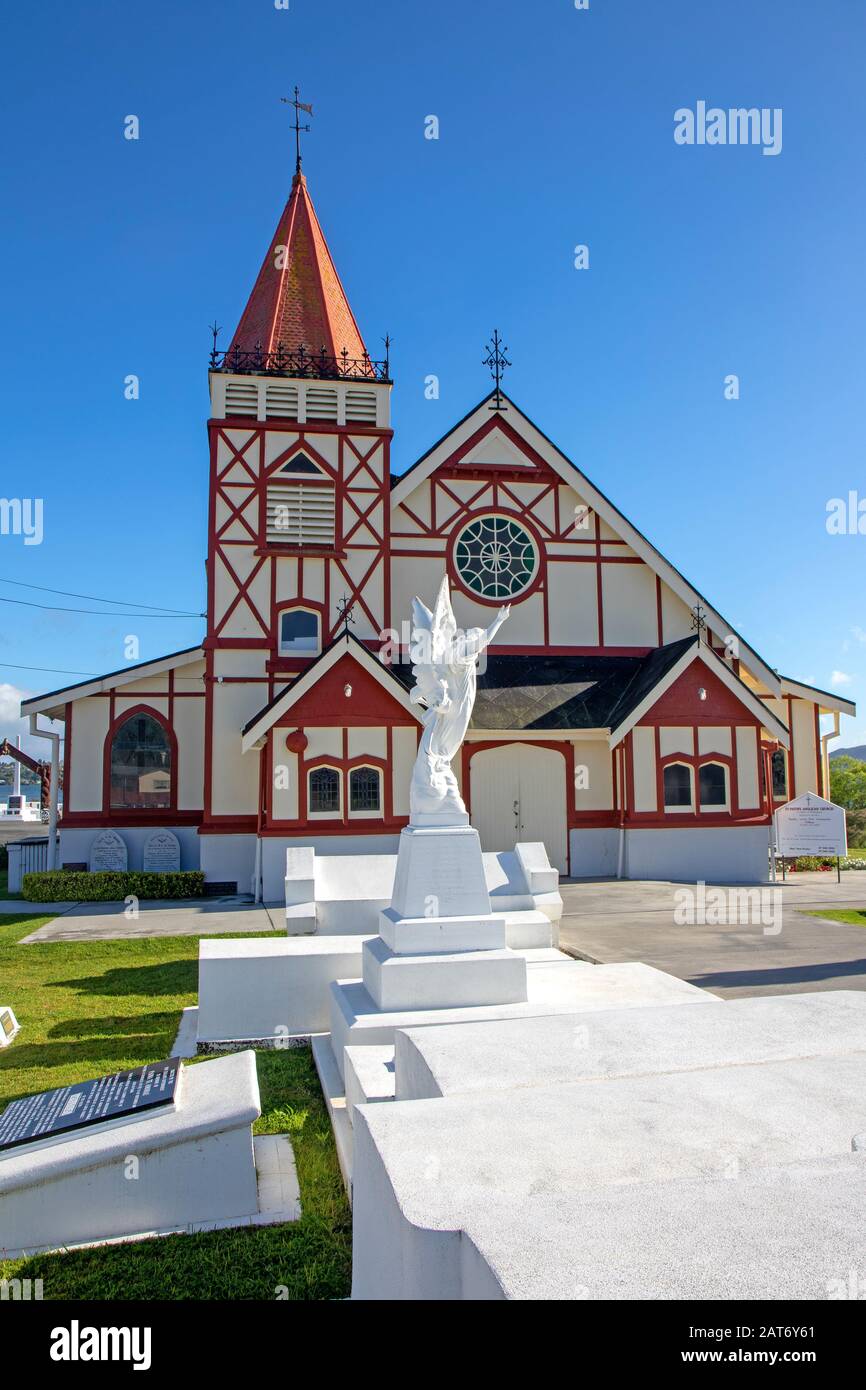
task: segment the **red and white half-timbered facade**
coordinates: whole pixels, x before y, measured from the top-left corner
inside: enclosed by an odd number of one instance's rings
[[[776,805],[808,790],[828,795],[827,745],[851,703],[777,674],[507,396],[487,397],[403,475],[392,476],[389,364],[370,361],[321,231],[302,175],[298,174],[231,346],[211,358],[211,389],[207,630],[201,646],[29,700],[22,709],[65,721],[65,780],[60,862],[86,862],[92,837],[109,825],[126,839],[132,868],[153,828],[171,828],[181,841],[183,868],[203,867],[209,880],[281,898],[286,845],[305,842],[332,852],[393,852],[408,815],[408,785],[420,731],[419,710],[409,702],[408,621],[415,593],[429,602],[447,572],[459,624],[485,627],[506,601],[512,612],[484,661],[473,719],[455,771],[485,849],[507,849],[518,840],[543,840],[559,869],[577,875],[758,880],[766,877],[769,824]]]

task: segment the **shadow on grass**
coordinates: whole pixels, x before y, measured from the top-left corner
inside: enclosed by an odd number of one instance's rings
[[[148,964],[108,969],[97,975],[74,977],[46,982],[46,988],[58,988],[101,996],[121,996],[125,998],[150,998],[162,995],[176,996],[194,993],[197,987],[198,962],[196,958],[184,958],[152,965]]]
[[[88,1018],[64,1020],[47,1029],[46,1041],[71,1038],[108,1040],[165,1033],[177,1028],[178,1012],[173,1010],[163,1013],[124,1014],[86,1017]],[[67,1054],[69,1049],[63,1049]]]

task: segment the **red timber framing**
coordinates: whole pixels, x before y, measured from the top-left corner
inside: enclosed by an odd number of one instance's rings
[[[355,610],[355,631],[369,631],[367,641],[377,648],[390,619],[390,443],[393,431],[354,423],[343,426],[327,421],[300,424],[284,418],[267,421],[234,417],[210,420],[210,502],[208,532],[208,596],[205,691],[204,804],[203,832],[228,834],[254,832],[267,813],[265,792],[257,815],[213,815],[212,796],[214,757],[214,686],[217,680],[261,683],[271,700],[279,687],[306,669],[316,657],[279,656],[277,615],[289,607],[307,606],[321,616],[321,649],[325,649],[342,627],[336,606],[346,600]],[[264,529],[267,481],[298,453],[307,454],[335,489],[335,546],[267,545]],[[257,651],[263,658],[264,676],[217,676],[215,653],[231,649]],[[278,566],[289,559],[298,566],[292,587],[278,585]],[[291,436],[291,442],[266,464],[269,435]],[[244,613],[250,635],[236,635],[231,631],[232,617]],[[228,587],[227,600],[217,609],[218,566]],[[324,440],[336,440],[336,465],[325,456]],[[378,579],[380,598],[374,602],[370,591]],[[268,597],[256,600],[252,587]],[[220,463],[221,445],[227,453]]]
[[[458,532],[474,516],[487,511],[507,516],[522,524],[534,540],[539,554],[539,568],[530,586],[514,601],[519,602],[538,592],[542,600],[542,617],[539,640],[549,654],[565,653],[646,655],[651,647],[605,646],[603,599],[603,569],[608,564],[644,565],[644,561],[634,554],[617,553],[629,549],[626,542],[616,537],[603,537],[600,518],[588,508],[578,509],[565,505],[566,483],[499,412],[494,414],[440,464],[428,478],[419,482],[419,488],[429,489],[429,521],[421,517],[408,500],[401,503],[392,520],[392,553],[395,557],[424,558],[442,554],[452,586],[480,604],[499,608],[501,600],[488,600],[464,587],[453,561]],[[598,642],[592,646],[553,646],[550,642],[549,584],[552,566],[577,563],[594,565]],[[504,435],[529,463],[462,463],[494,430]],[[658,645],[663,643],[660,580],[656,584]],[[511,645],[497,642],[497,653],[518,654],[532,648]],[[401,510],[416,529],[401,529]],[[550,548],[568,543],[567,553],[558,553]],[[441,543],[435,550],[426,545],[433,540]]]
[[[211,461],[208,573],[208,627],[205,649],[261,647],[276,655],[275,611],[286,602],[278,599],[277,564],[284,558],[298,561],[298,582],[290,600],[297,603],[312,600],[328,616],[321,644],[326,647],[341,625],[335,609],[345,593],[376,637],[387,627],[390,614],[389,535],[389,463],[391,431],[356,425],[339,426],[330,422],[295,425],[284,419],[262,422],[238,418],[210,421]],[[335,488],[336,535],[334,547],[267,544],[264,530],[265,492],[269,479],[298,453],[306,453]],[[324,594],[305,591],[304,560],[324,560]],[[266,465],[266,440],[273,433],[293,436],[290,444]],[[253,629],[251,636],[233,635],[229,629],[234,615],[242,609]],[[232,592],[218,612],[216,606],[216,581],[218,564]],[[337,440],[338,462],[333,466],[316,446],[326,436]],[[252,586],[265,570],[268,601],[255,600]],[[369,590],[377,570],[381,575],[381,599],[375,604]],[[221,465],[217,463],[221,443],[228,455]],[[225,510],[218,525],[218,500]]]
[[[420,725],[350,655],[343,655],[308,693],[301,697],[269,733],[258,755],[261,760],[262,809],[260,835],[284,836],[288,834],[353,835],[396,833],[408,823],[408,817],[395,815],[393,804],[393,735],[395,727],[412,728],[420,738]],[[274,810],[274,779],[270,771],[279,763],[288,738],[304,747],[289,749],[297,757],[298,819],[277,819]],[[342,789],[340,814],[334,816],[310,815],[308,805],[308,773],[320,766],[334,767],[340,774]],[[349,808],[349,772],[359,766],[374,766],[381,772],[381,815],[353,815]],[[386,746],[385,757],[363,751],[349,756],[349,731],[353,728],[384,729]],[[317,728],[340,729],[341,752],[307,756],[307,731]],[[345,696],[346,684],[351,685],[352,697]]]
[[[760,768],[762,726],[744,707],[733,692],[705,665],[693,662],[642,718],[638,727],[653,729],[657,811],[641,812],[635,810],[633,730],[625,736],[625,825],[637,827],[721,826],[766,824],[771,816],[761,791]],[[740,807],[739,798],[736,733],[740,727],[753,730],[759,806]],[[664,811],[664,768],[676,762],[692,768],[694,811]],[[700,810],[699,769],[709,763],[721,764],[727,771],[728,806],[723,811]],[[661,728],[686,731],[691,734],[692,752],[661,753]],[[730,754],[713,750],[699,751],[699,735],[702,728],[727,729],[730,745]]]
[[[204,817],[200,809],[178,809],[179,760],[182,756],[175,731],[175,701],[192,699],[205,700],[207,692],[177,689],[176,671],[173,667],[167,674],[167,689],[135,690],[136,704],[117,710],[118,702],[130,698],[121,686],[87,698],[107,701],[109,727],[102,747],[102,810],[74,811],[72,789],[74,724],[73,717],[74,702],[68,701],[65,706],[64,764],[64,808],[59,823],[65,828],[124,827],[165,824],[169,817],[172,825],[199,825]],[[166,730],[171,751],[170,804],[168,808],[141,809],[112,807],[110,797],[110,762],[112,741],[119,727],[135,714],[148,714]]]

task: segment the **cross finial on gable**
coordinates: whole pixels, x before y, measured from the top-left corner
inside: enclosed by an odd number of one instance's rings
[[[337,603],[338,621],[338,625],[342,624],[344,635],[348,635],[350,624],[354,625],[354,605],[350,602],[348,594],[344,593],[341,601]]]
[[[300,131],[309,132],[311,128],[310,124],[300,125],[299,114],[302,109],[311,116],[313,115],[313,108],[311,104],[305,104],[299,100],[299,89],[296,84],[294,91],[294,98],[281,97],[281,101],[294,107],[295,113],[295,122],[291,128],[295,130],[296,138],[296,174],[301,174]]]
[[[505,354],[509,348],[501,341],[498,330],[494,330],[491,343],[484,345],[487,355],[482,364],[489,368],[495,384],[495,397],[491,409],[501,410],[507,408],[502,404],[501,387],[501,381],[504,370],[512,364]]]
[[[706,619],[706,612],[700,604],[696,604],[691,610],[692,618],[691,625],[693,630],[697,630],[699,641],[707,626]]]

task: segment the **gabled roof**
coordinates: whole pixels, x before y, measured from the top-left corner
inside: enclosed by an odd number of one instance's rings
[[[413,465],[396,479],[391,492],[392,507],[398,506],[445,461],[475,436],[481,428],[502,425],[515,431],[541,460],[556,472],[635,552],[690,609],[699,603],[705,611],[708,626],[721,636],[734,635],[740,644],[740,654],[745,663],[766,685],[771,695],[778,697],[782,693],[778,674],[745,641],[702,594],[681,574],[547,436],[503,393],[504,411],[490,409],[494,393],[487,396]]]
[[[828,692],[803,682],[781,675],[782,692],[783,696],[789,695],[815,702],[822,713],[840,712],[852,716],[856,716],[856,704],[835,693]]]
[[[57,714],[51,717],[62,718],[62,707],[69,701],[109,691],[140,679],[145,675],[156,676],[185,665],[205,659],[203,647],[197,646],[161,657],[127,666],[119,670],[85,680],[72,685],[26,699],[21,702],[21,716],[39,713],[50,714],[51,709],[57,709]]]
[[[327,356],[338,357],[345,349],[350,359],[362,359],[367,353],[311,201],[303,173],[294,175],[292,189],[229,349],[275,351],[280,343],[287,352],[296,352],[301,346],[313,354],[324,349]]]
[[[701,661],[760,723],[770,733],[785,747],[790,747],[790,733],[786,725],[773,714],[759,696],[732,670],[731,666],[704,642],[694,637],[656,650],[646,658],[646,669],[624,696],[622,701],[612,712],[609,742],[614,748],[657,702],[693,662]]]
[[[615,746],[695,659],[703,660],[751,713],[787,747],[790,738],[786,727],[716,653],[694,635],[658,648],[643,656],[498,654],[490,650],[478,674],[476,699],[469,727],[474,731],[544,732],[595,731],[608,735],[611,746]],[[406,662],[392,668],[391,673],[407,690],[412,683],[411,665]]]
[[[277,694],[245,725],[242,731],[242,751],[246,752],[260,745],[270,729],[344,656],[350,656],[381,685],[384,690],[410,713],[417,722],[421,722],[422,712],[418,706],[410,703],[407,685],[350,633],[345,633],[338,638],[299,676],[289,685]]]

